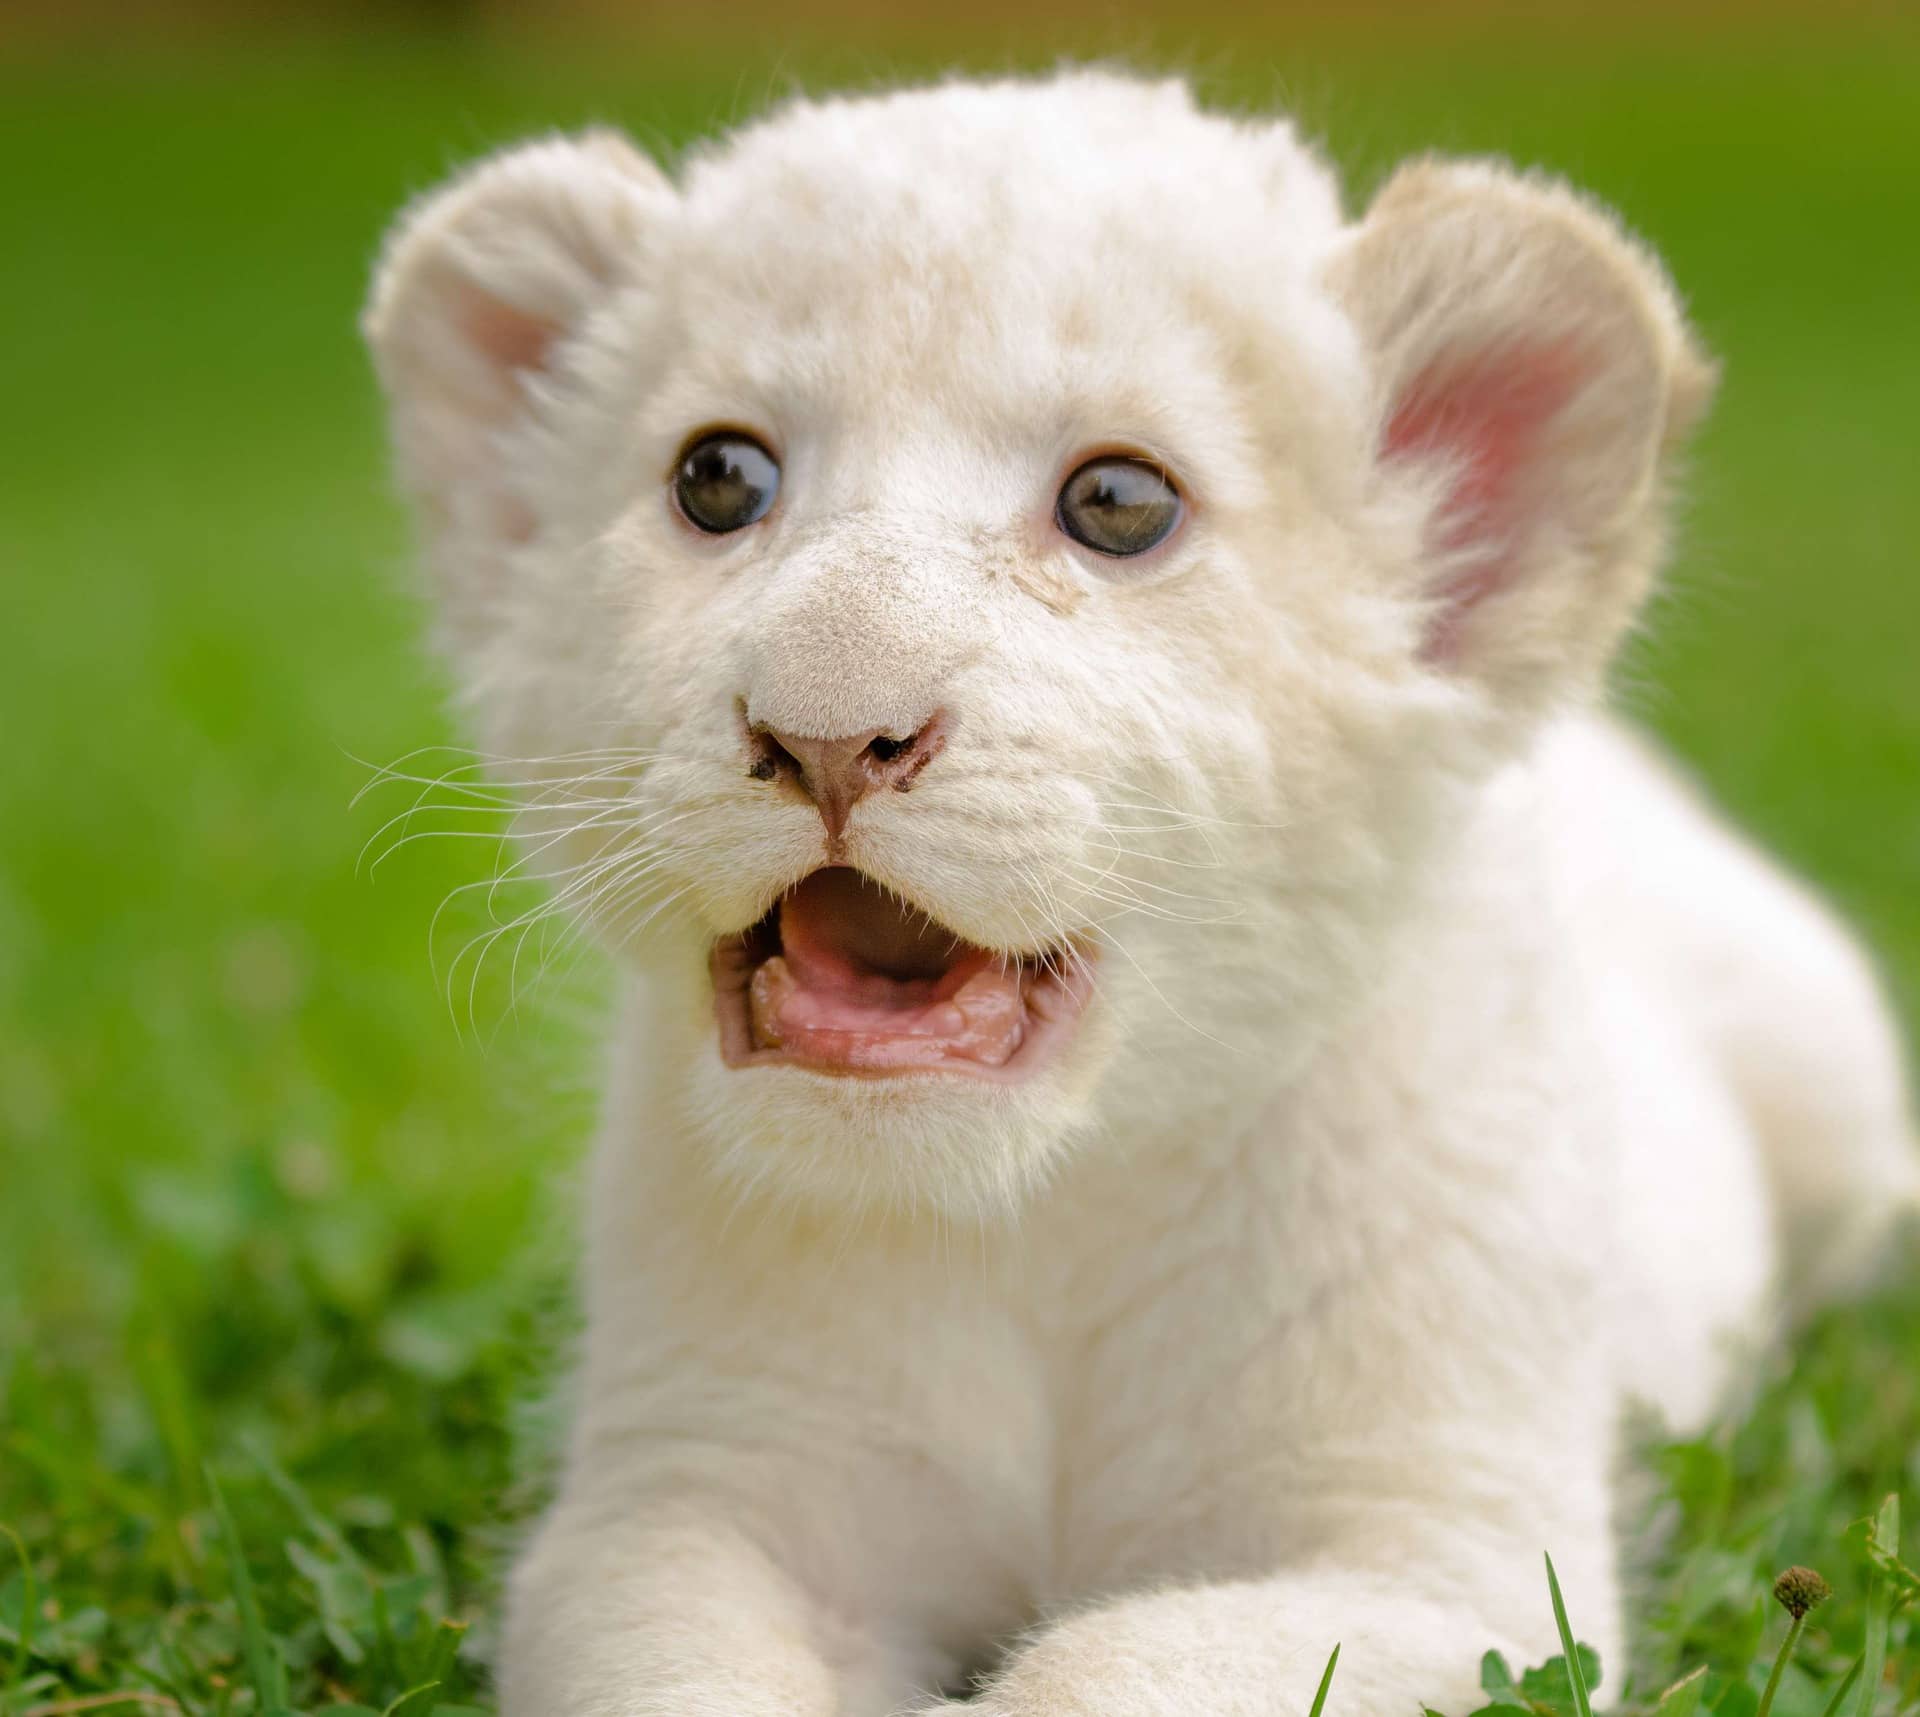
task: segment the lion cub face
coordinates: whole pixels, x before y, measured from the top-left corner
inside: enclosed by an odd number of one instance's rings
[[[649,978],[639,1018],[658,1101],[736,1179],[815,1199],[983,1210],[1013,1203],[1078,1136],[1213,1124],[1293,1073],[1366,976],[1404,896],[1485,773],[1556,699],[1591,684],[1643,591],[1657,550],[1659,458],[1707,391],[1658,268],[1568,192],[1484,167],[1409,168],[1350,226],[1326,171],[1284,127],[1201,115],[1178,87],[1075,75],[793,107],[690,160],[677,183],[611,136],[540,143],[495,158],[409,211],[386,252],[367,323],[443,604],[443,628],[490,752],[552,762],[527,827],[556,888]]]

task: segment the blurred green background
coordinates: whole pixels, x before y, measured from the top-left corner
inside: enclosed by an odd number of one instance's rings
[[[428,951],[434,906],[499,861],[488,838],[416,842],[369,879],[356,856],[399,798],[351,805],[372,764],[454,738],[428,657],[354,317],[381,228],[402,201],[481,149],[534,129],[610,119],[666,154],[793,88],[1092,55],[1189,70],[1216,100],[1291,109],[1347,169],[1355,201],[1409,150],[1494,151],[1563,172],[1615,205],[1668,259],[1726,382],[1696,456],[1672,578],[1621,678],[1622,699],[1700,771],[1741,819],[1820,882],[1872,936],[1910,1019],[1920,1007],[1920,33],[1908,8],[1530,13],[1386,6],[1241,19],[1211,1],[1152,15],[1083,8],[914,22],[878,9],[574,10],[560,24],[509,8],[308,11],[270,28],[245,8],[53,11],[0,35],[0,1278],[0,1517],[55,1545],[39,1573],[81,1583],[105,1610],[166,1614],[196,1577],[202,1458],[266,1450],[351,1526],[421,1522],[476,1569],[508,1478],[516,1409],[564,1306],[567,1168],[592,1117],[594,961],[512,998],[502,960],[448,1006],[447,959],[485,918],[469,903]],[[91,1651],[103,1676],[117,1635],[100,1623]]]

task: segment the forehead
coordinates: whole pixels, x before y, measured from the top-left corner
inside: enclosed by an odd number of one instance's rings
[[[689,388],[734,389],[746,408],[823,417],[851,407],[868,423],[893,410],[977,412],[986,404],[1002,419],[1164,411],[1214,375],[1250,322],[1279,327],[1310,314],[1311,281],[1340,224],[1331,178],[1284,126],[1198,114],[1181,87],[1085,75],[1037,83],[952,86],[789,108],[690,162],[667,278]]]

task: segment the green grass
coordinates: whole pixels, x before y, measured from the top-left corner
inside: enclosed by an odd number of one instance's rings
[[[202,1712],[481,1705],[490,1569],[537,1482],[537,1382],[566,1331],[567,1184],[592,1107],[592,963],[511,1015],[501,966],[482,971],[475,1034],[457,1031],[426,945],[433,906],[494,861],[486,842],[423,842],[368,879],[354,864],[379,808],[349,809],[361,766],[450,738],[419,632],[352,317],[381,224],[398,201],[488,142],[541,125],[611,117],[671,145],[755,102],[771,74],[679,48],[571,63],[539,54],[370,43],[157,63],[109,56],[0,67],[0,379],[0,1235],[0,1518],[19,1538],[0,1541],[0,1710],[17,1717],[120,1691]],[[1759,831],[1821,880],[1872,933],[1911,1018],[1920,995],[1920,490],[1912,481],[1920,364],[1914,39],[1858,20],[1842,30],[1755,28],[1719,39],[1493,37],[1392,47],[1330,32],[1233,45],[1219,25],[1192,58],[1230,99],[1290,102],[1365,181],[1409,148],[1497,149],[1563,169],[1616,203],[1665,251],[1728,375],[1704,442],[1672,591],[1624,678],[1629,698]],[[1881,1713],[1920,1708],[1920,1653],[1897,1583],[1854,1531],[1894,1491],[1920,1519],[1920,1256],[1868,1308],[1818,1321],[1739,1418],[1699,1442],[1652,1449],[1660,1548],[1642,1580],[1638,1663],[1601,1666],[1597,1703],[1643,1709],[1690,1668],[1703,1709],[1750,1717],[1787,1623],[1765,1594],[1779,1567],[1811,1562],[1835,1584],[1781,1677],[1774,1712],[1809,1717],[1882,1629]],[[1570,1710],[1566,1667],[1489,1672],[1502,1700]],[[783,68],[862,78],[904,60],[840,50]],[[1056,32],[1024,56],[1155,43]]]

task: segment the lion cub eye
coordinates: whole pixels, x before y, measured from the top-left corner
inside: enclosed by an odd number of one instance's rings
[[[1184,506],[1181,496],[1164,471],[1144,458],[1105,455],[1083,464],[1065,481],[1056,506],[1056,521],[1066,534],[1095,552],[1118,557],[1137,555],[1162,542],[1180,521]]]
[[[697,528],[716,535],[736,531],[762,519],[770,509],[779,489],[780,469],[772,455],[759,442],[734,430],[710,433],[691,444],[681,458],[674,477],[674,492],[681,512]]]

